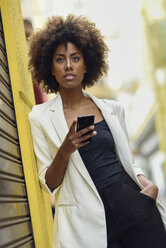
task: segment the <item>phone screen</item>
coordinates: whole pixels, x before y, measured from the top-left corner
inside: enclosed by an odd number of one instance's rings
[[[94,115],[82,115],[84,116],[79,116],[77,120],[77,131],[79,131],[85,128],[94,124]],[[89,143],[92,139],[92,137],[90,138],[85,141],[89,141]],[[90,131],[85,134],[84,135],[91,133],[93,131]]]

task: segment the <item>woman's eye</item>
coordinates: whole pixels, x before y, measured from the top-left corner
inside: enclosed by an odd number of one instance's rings
[[[77,56],[76,56],[71,59],[74,61],[79,61],[80,58]]]
[[[64,60],[65,59],[61,57],[57,57],[59,58],[56,58],[56,62],[59,63],[63,62]]]

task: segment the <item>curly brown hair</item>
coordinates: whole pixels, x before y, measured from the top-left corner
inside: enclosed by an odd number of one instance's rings
[[[33,79],[37,84],[42,84],[47,93],[57,93],[59,89],[59,84],[52,75],[52,60],[54,52],[57,46],[64,43],[71,42],[77,46],[81,50],[83,54],[87,71],[82,82],[82,87],[85,89],[86,86],[91,86],[105,73],[107,73],[108,67],[107,61],[106,61],[108,53],[108,48],[104,41],[103,37],[101,33],[96,27],[95,23],[89,21],[87,17],[80,16],[68,15],[66,19],[60,16],[54,16],[49,18],[44,28],[38,31],[30,37],[29,60],[29,70],[31,71]]]

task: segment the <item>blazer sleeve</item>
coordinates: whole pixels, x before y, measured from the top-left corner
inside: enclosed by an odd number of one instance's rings
[[[29,119],[33,144],[38,170],[38,174],[40,183],[42,188],[50,194],[53,195],[55,195],[59,189],[60,189],[61,185],[52,191],[49,189],[46,183],[45,176],[46,172],[48,168],[52,162],[53,159],[50,152],[48,144],[41,127],[39,120],[39,118],[37,118],[38,114],[36,110],[33,108],[32,112],[29,115]]]
[[[128,133],[125,121],[125,113],[123,105],[118,102],[116,104],[116,111],[117,111],[120,123],[120,124],[125,135],[129,146],[130,147],[130,151],[131,149],[131,147]],[[145,175],[145,174],[140,167],[135,164],[134,159],[132,153],[133,152],[131,152],[133,165],[134,169],[136,173],[136,175],[142,174]]]
[[[125,135],[127,141],[130,148],[130,151],[131,149],[130,142],[128,133],[125,121],[125,113],[123,105],[117,101],[107,100],[105,100],[103,101],[111,107],[111,110],[113,106],[114,112],[117,116],[119,120],[120,124]],[[132,162],[134,170],[136,174],[137,175],[141,174],[145,175],[145,174],[140,167],[135,164],[133,157],[132,152],[131,152]]]

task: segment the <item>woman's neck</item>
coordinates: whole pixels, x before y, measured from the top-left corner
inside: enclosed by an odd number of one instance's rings
[[[63,107],[66,108],[73,108],[77,107],[83,103],[84,101],[85,103],[86,97],[84,95],[82,90],[77,90],[71,89],[73,90],[60,91],[61,99],[62,97]]]

